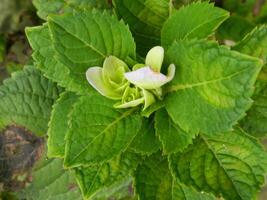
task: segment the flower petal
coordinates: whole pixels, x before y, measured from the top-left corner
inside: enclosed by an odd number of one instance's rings
[[[112,82],[113,85],[119,85],[123,83],[124,83],[125,78],[124,77],[124,73],[128,71],[129,71],[128,66],[122,61],[114,56],[109,56],[104,60],[103,67],[103,78],[106,84],[109,84],[109,82]]]
[[[153,71],[150,67],[146,67],[139,69],[135,71],[125,73],[124,75],[127,80],[133,84],[141,88],[146,89],[155,89],[160,87],[170,81],[171,81],[174,76],[175,70],[175,66],[173,65],[172,64],[169,68],[168,73],[168,77],[160,73]]]
[[[114,105],[115,108],[124,108],[135,107],[143,103],[144,103],[145,99],[146,98],[142,97],[140,98],[129,102],[123,103],[119,102]]]
[[[86,77],[91,86],[93,87],[102,95],[112,99],[121,99],[121,96],[116,93],[106,85],[103,79],[102,72],[102,68],[100,67],[91,67],[87,70],[86,75]]]
[[[144,89],[142,89],[143,95],[145,100],[144,105],[143,111],[146,109],[156,101],[154,95],[148,91]]]
[[[164,50],[161,46],[157,46],[150,49],[150,50],[147,54],[145,62],[145,64],[155,71],[156,72],[160,72],[164,57]]]

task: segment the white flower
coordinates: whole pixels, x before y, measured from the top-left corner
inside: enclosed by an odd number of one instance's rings
[[[164,55],[164,50],[161,46],[156,46],[149,51],[146,57],[145,65],[142,68],[142,65],[137,65],[139,66],[132,68],[137,70],[130,72],[126,72],[124,75],[127,80],[136,86],[137,86],[144,89],[157,89],[169,82],[174,78],[175,72],[175,66],[176,65],[172,64],[168,67],[168,71],[167,76],[161,73],[160,72],[163,61]]]

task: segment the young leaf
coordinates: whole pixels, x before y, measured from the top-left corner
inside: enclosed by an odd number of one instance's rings
[[[47,24],[42,25],[44,26],[39,26],[26,29],[26,34],[28,39],[31,46],[34,51],[33,56],[32,56],[35,62],[35,65],[43,72],[45,76],[52,80],[56,82],[61,86],[65,88],[70,91],[87,94],[86,93],[94,91],[89,89],[93,89],[87,85],[88,83],[85,77],[81,77],[81,74],[79,74],[74,70],[72,70],[62,63],[57,60],[55,55],[56,53],[52,45],[52,41],[49,30]]]
[[[114,0],[115,11],[120,15],[127,24],[129,24],[130,28],[133,33],[135,40],[137,44],[137,50],[141,55],[145,55],[148,51],[150,49],[155,46],[160,44],[160,32],[164,21],[168,18],[169,14],[169,0],[148,0],[144,1],[136,0],[132,1],[124,0]]]
[[[135,137],[130,146],[130,150],[131,149],[138,153],[145,155],[149,155],[158,151],[161,147],[161,145],[158,139],[155,134],[154,127],[154,121],[151,119],[143,119],[142,122],[142,126],[141,128]]]
[[[197,2],[181,8],[173,13],[167,21],[165,22],[161,32],[161,44],[165,47],[170,46],[175,40],[179,40],[197,38],[199,39],[206,38],[214,32],[219,26],[222,22],[228,18],[229,14],[228,12],[224,10],[214,6],[214,5],[207,2]]]
[[[188,185],[192,185],[199,190],[210,192],[212,192],[218,196],[222,194],[225,199],[234,200],[250,200],[255,198],[256,193],[260,188],[264,181],[264,176],[267,169],[267,154],[258,142],[254,139],[247,135],[239,129],[232,132],[222,133],[216,135],[208,136],[201,134],[194,143],[182,153],[170,156],[171,168],[175,176],[179,178],[184,183]]]
[[[165,97],[166,101],[166,108],[173,121],[178,125],[186,132],[191,132],[195,134],[199,132],[210,134],[227,131],[231,130],[232,126],[240,119],[244,116],[246,110],[250,107],[252,102],[250,98],[253,92],[253,86],[256,80],[258,74],[261,69],[262,64],[261,60],[229,50],[227,47],[221,46],[213,42],[208,41],[181,41],[173,44],[167,53],[167,59],[169,63],[174,63],[177,67],[176,76],[165,90],[170,93]]]
[[[164,200],[168,199],[191,200],[215,200],[216,198],[211,195],[207,194],[203,192],[202,193],[198,192],[192,188],[184,185],[178,181],[178,179],[172,177],[168,167],[167,159],[163,157],[158,154],[154,154],[146,159],[143,163],[138,166],[135,173],[135,185],[137,194],[140,200]]]
[[[43,135],[46,133],[48,121],[49,121],[52,106],[58,97],[62,89],[54,83],[43,77],[39,71],[35,67],[31,66],[25,66],[24,70],[17,72],[13,73],[11,78],[5,80],[2,86],[0,86],[0,127],[2,128],[7,125],[14,124],[20,125],[25,127],[31,131],[39,135]]]
[[[106,12],[102,12],[95,10],[91,11],[82,11],[71,14],[71,13],[58,16],[55,15],[48,18],[48,23],[50,31],[51,31],[53,44],[59,60],[69,68],[74,70],[78,73],[82,73],[80,79],[84,78],[85,71],[90,67],[97,66],[102,66],[104,59],[110,55],[116,56],[118,59],[124,60],[128,57],[135,58],[135,44],[130,31],[126,25],[122,22],[118,21],[115,17],[110,15]]]
[[[141,127],[141,117],[137,112],[135,114],[136,108],[128,109],[115,109],[113,106],[115,102],[99,95],[93,95],[91,96],[86,96],[80,97],[79,101],[75,104],[72,112],[70,116],[70,126],[67,137],[65,160],[65,166],[70,167],[101,163],[110,159],[124,151],[132,141]]]
[[[233,47],[233,50],[236,50],[242,53],[244,53],[255,57],[262,58],[266,63],[267,53],[267,26],[265,25],[261,25],[263,26],[257,27],[250,32],[250,33],[246,35],[244,39],[237,44],[237,45]]]
[[[79,184],[81,188],[83,195],[84,199],[90,199],[94,197],[96,193],[104,189],[111,187],[120,181],[123,181],[129,177],[134,169],[136,168],[141,159],[141,157],[136,154],[128,152],[127,152],[115,157],[111,160],[105,163],[99,165],[87,167],[81,167],[76,170],[76,177]]]
[[[19,199],[36,200],[76,200],[83,200],[79,189],[75,181],[74,174],[70,171],[65,171],[62,166],[62,161],[58,159],[49,159],[51,160],[44,159],[39,165],[35,167],[33,174],[33,182],[26,188],[19,193]]]
[[[169,118],[167,111],[164,109],[160,109],[162,110],[157,111],[155,117],[155,125],[156,133],[158,136],[160,141],[162,142],[164,154],[168,154],[173,153],[180,151],[181,151],[186,148],[189,144],[192,144],[192,142],[196,135],[191,133],[188,133],[182,130],[178,125],[174,123],[170,117]]]
[[[68,116],[70,112],[72,109],[73,104],[78,100],[78,96],[73,93],[69,92],[63,92],[60,97],[54,105],[49,123],[48,134],[48,139],[47,143],[48,147],[48,151],[47,153],[49,157],[64,157],[65,149],[65,136],[68,130]]]

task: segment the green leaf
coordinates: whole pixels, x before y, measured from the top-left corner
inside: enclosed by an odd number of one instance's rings
[[[103,189],[96,193],[93,199],[94,200],[105,200],[109,199],[124,200],[137,200],[135,197],[134,191],[132,189],[132,184],[133,178],[131,177],[127,179],[125,179],[116,183],[110,187]]]
[[[113,107],[114,101],[98,95],[94,95],[90,96],[82,96],[74,106],[74,108],[70,117],[70,126],[67,137],[65,161],[65,166],[70,167],[100,163],[108,160],[126,150],[126,149],[138,132],[141,127],[141,116],[136,112],[135,114],[136,108],[130,109],[116,109]]]
[[[109,4],[107,0],[33,0],[33,3],[37,10],[37,15],[41,18],[45,20],[46,20],[48,15],[51,14],[60,14],[68,12],[72,12],[79,9],[82,10],[84,9],[91,10],[94,8],[103,9],[110,9],[111,6]]]
[[[160,44],[160,32],[164,22],[168,18],[169,14],[169,0],[148,0],[144,1],[138,0],[133,1],[123,0],[115,0],[113,1],[115,8],[115,10],[122,19],[129,25],[134,37],[137,44],[137,51],[142,55],[146,55],[147,52],[153,47]]]
[[[48,18],[48,23],[50,31],[51,31],[53,44],[59,60],[69,68],[81,74],[80,78],[84,78],[84,74],[88,67],[98,66],[102,66],[104,59],[110,55],[112,55],[124,60],[128,57],[135,58],[135,44],[130,31],[124,23],[119,21],[114,17],[105,12],[101,13],[100,11],[95,10],[93,11],[82,11],[71,14],[66,14],[59,16],[54,15]]]
[[[249,111],[247,112],[247,116],[243,119],[242,119],[240,123],[243,129],[250,134],[256,137],[264,137],[267,133],[267,86],[265,82],[263,89],[262,87],[253,97],[253,101],[254,100],[253,104]]]
[[[145,155],[149,155],[158,151],[161,147],[161,145],[158,139],[155,134],[154,127],[154,121],[151,119],[145,119],[145,117],[142,121],[142,126],[141,128],[135,137],[130,146],[130,150],[131,149],[138,153]]]
[[[2,86],[0,86],[0,127],[2,128],[7,125],[14,124],[20,125],[25,127],[31,131],[39,135],[43,135],[46,133],[48,121],[49,121],[52,106],[58,97],[62,89],[52,82],[42,76],[39,71],[32,66],[25,66],[24,70],[17,72],[13,73],[11,78],[5,80]]]
[[[237,44],[237,45],[233,47],[233,50],[236,50],[242,53],[243,53],[256,57],[263,59],[266,63],[267,53],[267,27],[266,25],[262,25],[258,27],[257,27],[250,32],[250,33],[246,35],[244,39]]]
[[[135,185],[137,194],[140,200],[164,200],[168,199],[187,200],[215,200],[215,197],[212,196],[203,192],[198,192],[192,188],[180,183],[178,179],[172,177],[168,167],[167,159],[163,157],[158,154],[154,154],[146,159],[143,163],[138,166],[135,173]]]
[[[81,74],[77,74],[74,70],[72,71],[66,66],[57,60],[55,55],[56,53],[52,45],[52,41],[49,30],[47,24],[42,25],[44,26],[39,26],[26,29],[26,34],[30,44],[33,50],[34,50],[33,57],[35,61],[35,65],[43,72],[45,76],[52,80],[56,82],[61,86],[66,88],[67,90],[80,93],[87,93],[92,91],[92,88],[90,88],[84,74],[84,78],[80,78]]]
[[[44,159],[39,165],[35,167],[32,175],[33,181],[30,185],[20,192],[19,193],[19,199],[36,200],[82,200],[81,194],[77,185],[75,181],[74,175],[71,171],[67,171],[63,170],[62,165],[62,161],[58,159],[49,159],[51,160]]]
[[[231,15],[228,19],[221,24],[218,29],[216,34],[216,38],[220,40],[228,40],[232,41],[237,42],[243,39],[243,37],[253,29],[255,25],[246,19],[241,17],[237,15]]]
[[[33,0],[33,4],[37,10],[37,15],[42,19],[46,20],[47,16],[50,14],[57,14],[61,12],[59,11],[62,11],[65,5],[65,4],[64,0]]]
[[[214,7],[214,5],[207,2],[197,2],[181,8],[173,13],[170,17],[164,24],[161,34],[161,44],[165,47],[170,46],[175,40],[179,40],[197,38],[199,39],[206,38],[214,32],[218,28],[221,23],[229,17],[229,13],[226,11],[217,7]]]
[[[178,125],[186,132],[191,132],[195,134],[199,132],[203,132],[209,134],[231,130],[232,126],[245,115],[245,111],[250,107],[252,102],[250,98],[253,93],[253,86],[256,80],[258,74],[261,69],[262,62],[258,59],[229,50],[226,46],[219,46],[216,43],[207,41],[181,41],[174,43],[167,53],[167,62],[175,64],[177,68],[175,77],[165,90],[170,93],[166,97],[166,108],[173,121]]]
[[[136,154],[128,152],[127,152],[115,157],[111,160],[105,163],[98,165],[87,167],[81,167],[76,170],[76,177],[79,184],[81,188],[83,195],[85,199],[90,199],[94,197],[98,193],[105,189],[113,187],[114,185],[117,186],[117,182],[128,180],[132,172],[137,166],[141,159],[141,157]]]
[[[225,0],[221,2],[223,7],[224,8],[232,12],[233,13],[237,13],[242,16],[248,16],[252,15],[252,12],[255,6],[256,2],[256,0],[245,0],[247,1],[239,0],[234,0],[236,1],[230,0]]]
[[[222,194],[225,199],[234,200],[248,200],[255,199],[256,193],[264,182],[264,178],[267,168],[267,154],[257,141],[243,132],[239,129],[232,132],[221,133],[216,135],[208,136],[201,134],[194,143],[182,153],[170,156],[171,168],[175,176],[179,178],[183,183],[193,186],[199,190],[203,191],[212,192],[218,196]]]
[[[38,27],[28,28],[26,30],[27,37],[34,51],[33,56],[37,66],[40,70],[44,72],[45,76],[71,91],[81,94],[86,94],[93,91],[86,79],[85,74],[87,68],[97,65],[102,66],[104,60],[106,56],[111,55],[124,59],[129,56],[134,57],[135,51],[135,45],[130,32],[126,26],[121,22],[117,21],[114,17],[110,17],[107,13],[99,13],[97,10],[92,12],[82,12],[79,14],[66,14],[62,16],[54,16],[54,18],[50,20],[50,24],[53,28],[54,38],[51,38],[51,33],[47,24]],[[72,29],[71,24],[76,23],[77,20],[79,20],[80,27],[79,33],[73,33],[74,29]],[[69,63],[69,59],[74,59],[78,62],[83,62],[82,70],[77,63],[71,64]],[[53,44],[57,46],[57,49],[62,53],[58,53],[53,46]],[[61,45],[65,45],[68,50],[63,50]],[[65,27],[64,23],[69,23]],[[101,54],[95,55],[97,54],[94,50]],[[82,21],[78,18],[83,17]],[[64,26],[64,29],[59,26]],[[59,36],[57,31],[60,31]],[[70,34],[68,31],[71,29]],[[65,36],[63,39],[62,34]],[[85,25],[82,24],[84,21]]]
[[[48,153],[47,153],[49,157],[64,157],[65,151],[65,136],[68,130],[68,116],[70,112],[72,109],[73,104],[78,100],[78,96],[73,93],[69,92],[63,92],[60,97],[54,105],[49,123],[48,134],[48,139],[47,143],[48,147]]]
[[[174,153],[180,151],[181,151],[186,148],[189,144],[192,144],[193,140],[194,139],[196,135],[191,133],[188,133],[182,130],[178,125],[174,123],[170,117],[169,118],[167,111],[164,109],[160,109],[162,110],[157,111],[155,117],[155,125],[156,133],[163,146],[163,153],[166,154]]]

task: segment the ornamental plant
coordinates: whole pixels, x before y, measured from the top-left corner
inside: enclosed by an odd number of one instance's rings
[[[46,7],[36,1],[39,16],[45,20],[40,26],[26,28],[26,34],[32,49],[33,64],[25,67],[23,71],[14,73],[0,88],[1,128],[14,123],[20,125],[37,134],[47,138],[47,156],[62,164],[67,173],[74,175],[83,196],[70,197],[73,193],[50,188],[51,196],[61,195],[66,199],[108,199],[109,195],[132,184],[136,198],[142,200],[186,200],[203,199],[250,200],[255,199],[258,192],[264,183],[267,167],[267,154],[258,140],[267,134],[266,66],[267,46],[267,26],[259,22],[240,40],[226,37],[227,24],[231,24],[232,17],[229,12],[206,1],[199,1],[181,6],[165,0],[113,0],[111,5],[101,1],[97,5],[94,1],[85,3],[81,1],[54,1]]]

